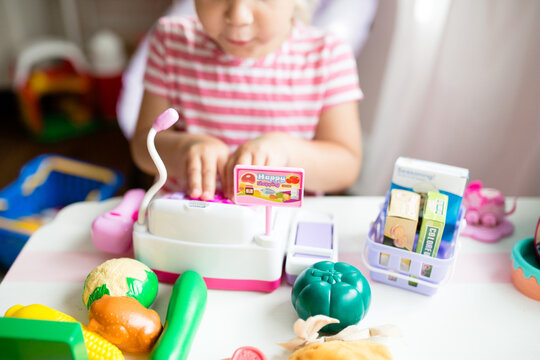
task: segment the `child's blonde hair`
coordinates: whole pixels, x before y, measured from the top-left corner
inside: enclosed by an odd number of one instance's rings
[[[295,19],[299,20],[305,23],[305,24],[309,24],[311,20],[312,15],[319,1],[320,0],[294,0],[295,4]]]

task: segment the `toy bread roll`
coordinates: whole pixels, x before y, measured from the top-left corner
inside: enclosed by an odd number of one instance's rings
[[[156,311],[144,307],[135,299],[127,296],[115,297],[104,295],[101,299],[94,301],[90,307],[88,328],[96,332],[117,346],[120,350],[135,353],[139,353],[150,352],[160,333],[162,328],[160,318]]]
[[[289,357],[289,360],[370,360],[389,360],[393,358],[386,346],[367,340],[359,340],[357,341],[332,341],[312,344],[297,350]]]

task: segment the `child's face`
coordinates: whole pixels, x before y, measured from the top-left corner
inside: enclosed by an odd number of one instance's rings
[[[207,34],[211,38],[220,46],[222,50],[236,57],[245,58],[256,57],[262,57],[277,49],[286,38],[291,30],[294,10],[294,0],[195,0],[197,14]]]

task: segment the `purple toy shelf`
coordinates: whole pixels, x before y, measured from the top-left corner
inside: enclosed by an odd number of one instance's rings
[[[464,208],[461,208],[456,225],[448,224],[446,226],[454,226],[451,241],[442,240],[437,257],[432,257],[383,244],[384,227],[386,215],[387,202],[385,202],[376,220],[369,231],[362,258],[365,265],[370,271],[370,275],[373,280],[404,289],[426,295],[432,295],[436,293],[439,287],[448,281],[452,274],[457,251],[456,246],[459,233],[463,223]]]

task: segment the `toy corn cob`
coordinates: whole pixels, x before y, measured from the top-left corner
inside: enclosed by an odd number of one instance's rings
[[[117,360],[124,359],[122,352],[114,345],[100,335],[89,330],[83,325],[81,324],[85,343],[88,354],[89,360]],[[28,319],[45,320],[67,322],[77,322],[75,319],[68,315],[43,305],[38,304],[28,305],[29,306],[16,305],[7,310],[5,317],[24,318]]]

